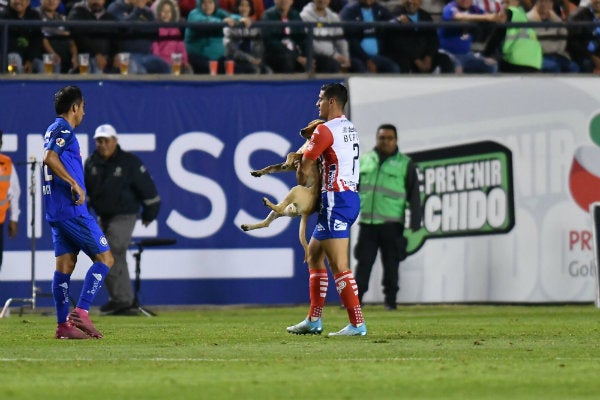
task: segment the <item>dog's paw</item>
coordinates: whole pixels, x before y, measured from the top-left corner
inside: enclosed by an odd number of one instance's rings
[[[243,224],[242,223],[241,228],[243,231],[247,231],[249,230],[249,226],[247,224]]]
[[[256,177],[260,177],[264,174],[260,171],[252,171],[250,172],[252,176]]]
[[[263,197],[262,200],[264,205],[268,205],[269,201],[266,197]]]

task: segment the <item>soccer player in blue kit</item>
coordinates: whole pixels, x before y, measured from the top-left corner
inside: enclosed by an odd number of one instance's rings
[[[79,144],[73,129],[82,123],[85,104],[81,90],[76,86],[65,86],[54,95],[54,102],[57,119],[47,128],[44,138],[43,186],[42,190],[47,220],[51,226],[53,243],[56,260],[56,270],[53,277],[52,288],[58,324],[55,336],[58,339],[78,339],[103,338],[102,333],[95,328],[88,314],[91,305],[114,261],[107,240],[95,220],[89,213],[86,205],[83,167]],[[69,313],[70,305],[70,278],[77,261],[77,255],[81,250],[94,261],[86,274],[80,296],[75,309]]]

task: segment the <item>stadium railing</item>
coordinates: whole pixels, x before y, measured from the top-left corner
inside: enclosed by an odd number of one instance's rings
[[[393,24],[389,22],[372,22],[346,21],[335,23],[321,23],[298,21],[283,22],[279,21],[261,21],[254,22],[252,26],[260,28],[274,26],[304,27],[306,32],[307,64],[306,74],[310,75],[311,71],[309,67],[312,63],[313,57],[313,48],[312,44],[315,37],[313,29],[327,27],[341,27],[345,29],[360,28],[371,28],[391,30],[420,29],[457,28],[468,29],[476,29],[483,23],[463,22],[445,22],[441,21],[431,22],[418,22],[410,24]],[[95,27],[132,29],[137,26],[146,28],[152,25],[159,27],[197,28],[213,28],[217,26],[226,27],[224,23],[189,22],[185,21],[168,23],[162,22],[88,21],[40,21],[0,20],[0,39],[1,74],[7,74],[8,30],[12,27],[20,27],[24,26],[33,27],[84,27],[91,28]],[[564,22],[526,22],[484,23],[489,26],[524,27],[563,27],[567,28],[576,27],[600,27],[600,21],[568,21]],[[332,36],[326,39],[331,40]]]

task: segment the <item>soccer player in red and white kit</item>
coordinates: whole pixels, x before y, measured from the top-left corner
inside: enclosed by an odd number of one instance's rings
[[[289,333],[300,334],[319,334],[323,331],[321,318],[328,284],[328,276],[325,263],[326,259],[334,277],[337,290],[351,322],[338,332],[329,333],[329,336],[365,336],[367,331],[358,297],[357,285],[349,265],[348,255],[350,228],[357,218],[360,210],[360,201],[357,189],[359,178],[359,137],[354,125],[345,117],[343,110],[349,98],[346,87],[338,83],[330,83],[322,86],[317,103],[320,118],[327,121],[315,129],[309,144],[297,169],[298,183],[305,186],[316,184],[311,173],[320,157],[321,163],[321,203],[317,223],[308,246],[310,309],[307,317],[302,322],[286,328]]]

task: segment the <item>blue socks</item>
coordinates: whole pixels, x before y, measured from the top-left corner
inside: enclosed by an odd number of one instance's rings
[[[102,286],[104,280],[110,269],[104,264],[100,262],[95,262],[89,269],[84,279],[83,286],[77,306],[79,308],[89,311],[89,310],[94,299],[99,290]]]
[[[70,306],[69,292],[70,276],[72,275],[62,273],[55,270],[52,285],[52,291],[55,304],[56,314],[58,323],[65,323],[69,312]]]

